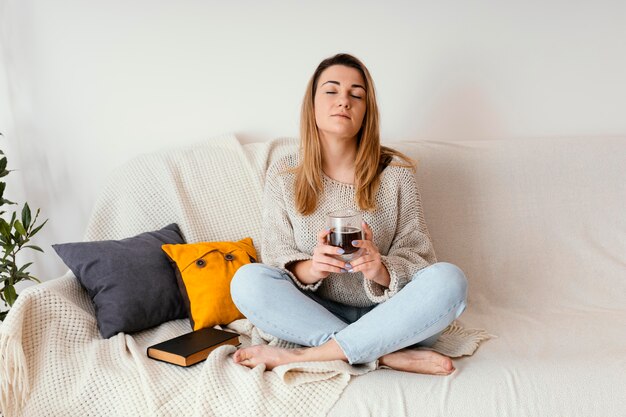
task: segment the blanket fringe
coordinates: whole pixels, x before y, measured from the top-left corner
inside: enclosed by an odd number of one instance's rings
[[[27,372],[26,359],[20,341],[10,335],[0,332],[0,409],[5,416],[16,414],[25,404],[30,390]]]
[[[446,328],[437,341],[431,348],[421,348],[436,351],[450,357],[459,357],[473,354],[482,342],[497,337],[488,333],[484,330],[480,329],[467,329],[462,327],[455,321]]]

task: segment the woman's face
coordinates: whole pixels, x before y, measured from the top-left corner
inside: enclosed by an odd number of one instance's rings
[[[365,83],[361,74],[357,69],[340,65],[334,65],[323,71],[318,78],[316,93],[314,99],[314,108],[316,124],[321,137],[343,139],[350,139],[355,138],[361,127],[366,110],[366,96]]]

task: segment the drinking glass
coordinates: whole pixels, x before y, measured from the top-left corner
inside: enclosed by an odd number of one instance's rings
[[[359,248],[352,245],[353,240],[363,240],[362,227],[362,216],[360,212],[349,209],[345,209],[331,212],[327,214],[327,227],[330,228],[330,233],[328,236],[328,244],[339,247],[344,250],[343,254],[338,256],[343,260],[348,262],[357,257]]]

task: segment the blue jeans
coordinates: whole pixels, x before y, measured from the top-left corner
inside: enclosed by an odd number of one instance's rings
[[[285,271],[262,264],[247,264],[238,269],[231,283],[231,296],[238,309],[256,326],[265,332],[284,340],[307,346],[319,346],[331,339],[335,339],[350,363],[355,364],[373,361],[384,355],[412,345],[432,345],[444,329],[465,310],[467,295],[467,283],[464,273],[457,267],[448,263],[440,262],[418,271],[407,285],[387,301],[370,307],[354,307],[321,298],[313,292],[300,290]]]

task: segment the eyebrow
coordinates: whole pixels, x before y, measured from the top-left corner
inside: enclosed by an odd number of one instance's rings
[[[322,86],[328,83],[337,84],[335,85],[340,85],[340,83],[338,81],[330,80],[323,83]],[[351,87],[354,88],[361,88],[366,91],[365,87],[359,84],[352,84]]]

